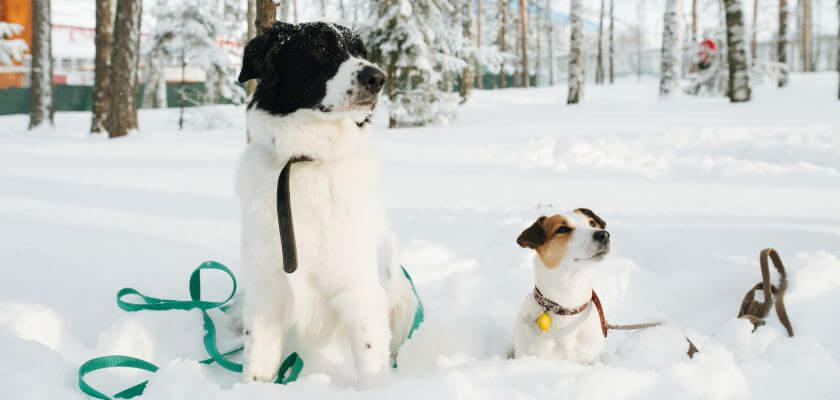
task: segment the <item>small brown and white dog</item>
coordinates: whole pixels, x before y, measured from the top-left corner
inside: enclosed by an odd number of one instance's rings
[[[593,269],[610,251],[609,233],[605,230],[606,222],[589,209],[579,208],[570,213],[564,213],[538,219],[518,237],[517,242],[521,247],[535,250],[536,255],[534,259],[535,285],[533,292],[527,295],[522,305],[514,327],[514,349],[516,357],[527,356],[590,363],[594,362],[603,350],[606,334],[606,327],[599,301],[592,287]]]

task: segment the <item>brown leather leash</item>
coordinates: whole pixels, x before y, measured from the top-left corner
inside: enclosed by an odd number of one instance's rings
[[[284,269],[286,273],[293,273],[297,268],[298,264],[296,248],[296,243],[291,209],[290,186],[290,170],[293,163],[308,161],[313,161],[312,158],[305,156],[298,156],[290,159],[281,172],[278,178],[276,204],[279,230],[282,248]]]
[[[781,259],[776,250],[772,248],[768,248],[761,251],[759,258],[762,277],[762,281],[757,284],[747,292],[743,300],[737,317],[746,319],[753,323],[754,327],[753,331],[766,323],[765,319],[769,313],[771,307],[775,308],[778,318],[785,328],[790,338],[794,336],[793,328],[784,305],[784,297],[787,287],[787,275]],[[771,260],[780,277],[778,286],[772,285],[770,278],[770,272],[767,258]],[[762,290],[765,298],[763,302],[754,299],[757,290]]]

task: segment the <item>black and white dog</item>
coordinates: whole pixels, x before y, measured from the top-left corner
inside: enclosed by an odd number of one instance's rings
[[[243,312],[245,335],[244,381],[274,381],[283,356],[297,350],[307,361],[307,370],[313,371],[305,349],[339,348],[354,365],[360,386],[375,384],[388,375],[397,350],[408,335],[418,303],[398,264],[396,241],[379,194],[379,163],[368,137],[371,116],[386,78],[380,69],[366,60],[366,50],[360,38],[347,28],[329,23],[288,24],[276,22],[246,45],[240,80],[260,79],[247,112],[247,125],[253,140],[241,156],[236,188],[242,205],[242,247],[245,293]],[[290,159],[303,157],[312,161],[293,163],[290,174],[290,193],[299,268],[293,273],[284,272],[276,202],[278,175]]]

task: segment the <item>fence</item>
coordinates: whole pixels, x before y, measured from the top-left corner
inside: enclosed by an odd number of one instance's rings
[[[54,85],[54,103],[55,111],[90,111],[92,107],[92,94],[93,88],[89,86],[69,85]],[[30,100],[30,88],[8,88],[0,90],[0,115],[17,114],[29,114]],[[178,99],[179,83],[167,84],[167,103],[170,108],[178,107]],[[204,83],[184,83],[183,86],[188,90],[194,92],[204,92]],[[141,104],[145,86],[141,84],[138,89],[137,98],[138,108]],[[189,101],[185,103],[185,107],[190,107]],[[221,103],[230,103],[222,98]]]

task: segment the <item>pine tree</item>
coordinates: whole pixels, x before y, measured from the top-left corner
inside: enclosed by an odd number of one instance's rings
[[[160,5],[151,12],[157,23],[148,36],[147,49],[144,53],[151,66],[162,60],[177,59],[181,69],[181,84],[179,88],[179,103],[180,111],[179,127],[184,128],[184,106],[213,103],[220,97],[228,98],[237,103],[244,97],[244,92],[233,79],[236,75],[227,52],[216,45],[216,41],[226,35],[225,17],[236,11],[222,11],[217,7],[205,7],[205,0],[182,0],[172,5]],[[191,93],[183,85],[187,65],[200,69],[206,74],[204,93]]]
[[[24,52],[26,51],[28,47],[23,39],[8,39],[8,37],[19,34],[23,31],[23,27],[18,24],[0,21],[0,65],[11,65],[15,61],[19,62],[22,61]]]
[[[661,72],[659,94],[661,97],[668,96],[671,92],[676,84],[678,65],[678,57],[679,29],[677,3],[678,0],[667,0],[664,16],[662,51],[661,58]]]
[[[578,104],[582,98],[583,82],[583,53],[582,49],[583,43],[583,37],[582,0],[571,0],[570,5],[570,23],[571,27],[569,63],[568,88],[568,93],[567,104]]]
[[[802,15],[800,23],[800,53],[802,61],[802,70],[805,72],[813,72],[811,41],[812,20],[811,1],[809,0],[800,0],[801,10]]]
[[[33,0],[33,7],[32,24],[33,28],[32,43],[31,97],[30,106],[30,116],[29,129],[37,128],[45,122],[53,125],[53,92],[52,81],[53,69],[51,53],[51,13],[50,0]]]
[[[743,14],[740,0],[724,0],[726,17],[727,56],[729,67],[729,74],[727,91],[731,102],[745,102],[750,100],[751,94],[751,90],[749,82],[749,77],[746,46],[744,34]]]
[[[277,17],[276,4],[275,6],[274,0],[256,0],[256,20],[255,24],[258,31],[263,28],[271,26]],[[285,16],[287,19],[288,15]]]
[[[140,26],[142,10],[142,0],[117,0],[117,4],[114,28],[113,45],[110,72],[110,105],[106,121],[106,127],[111,138],[124,136],[138,128],[136,99],[137,87],[137,73],[139,57]]]
[[[389,127],[406,126],[419,126],[437,123],[446,123],[453,120],[459,96],[446,90],[453,77],[462,73],[467,64],[463,56],[466,52],[464,46],[471,41],[464,40],[461,29],[451,29],[459,24],[452,16],[458,16],[452,4],[432,0],[379,0],[371,2],[375,16],[370,25],[363,29],[371,60],[384,67],[387,76],[386,93],[389,100]]]
[[[528,49],[527,11],[526,2],[525,0],[519,0],[518,4],[519,10],[519,25],[521,52],[521,57],[522,68],[520,81],[525,88],[529,87]]]
[[[95,55],[95,64],[92,109],[91,133],[99,133],[104,131],[110,104],[108,97],[110,89],[110,68],[112,48],[113,28],[112,0],[96,0]]]
[[[788,82],[787,51],[788,41],[787,37],[788,23],[788,17],[789,13],[787,0],[779,0],[779,26],[777,48],[777,54],[778,62],[781,66],[780,73],[778,79],[778,87],[785,87]]]

